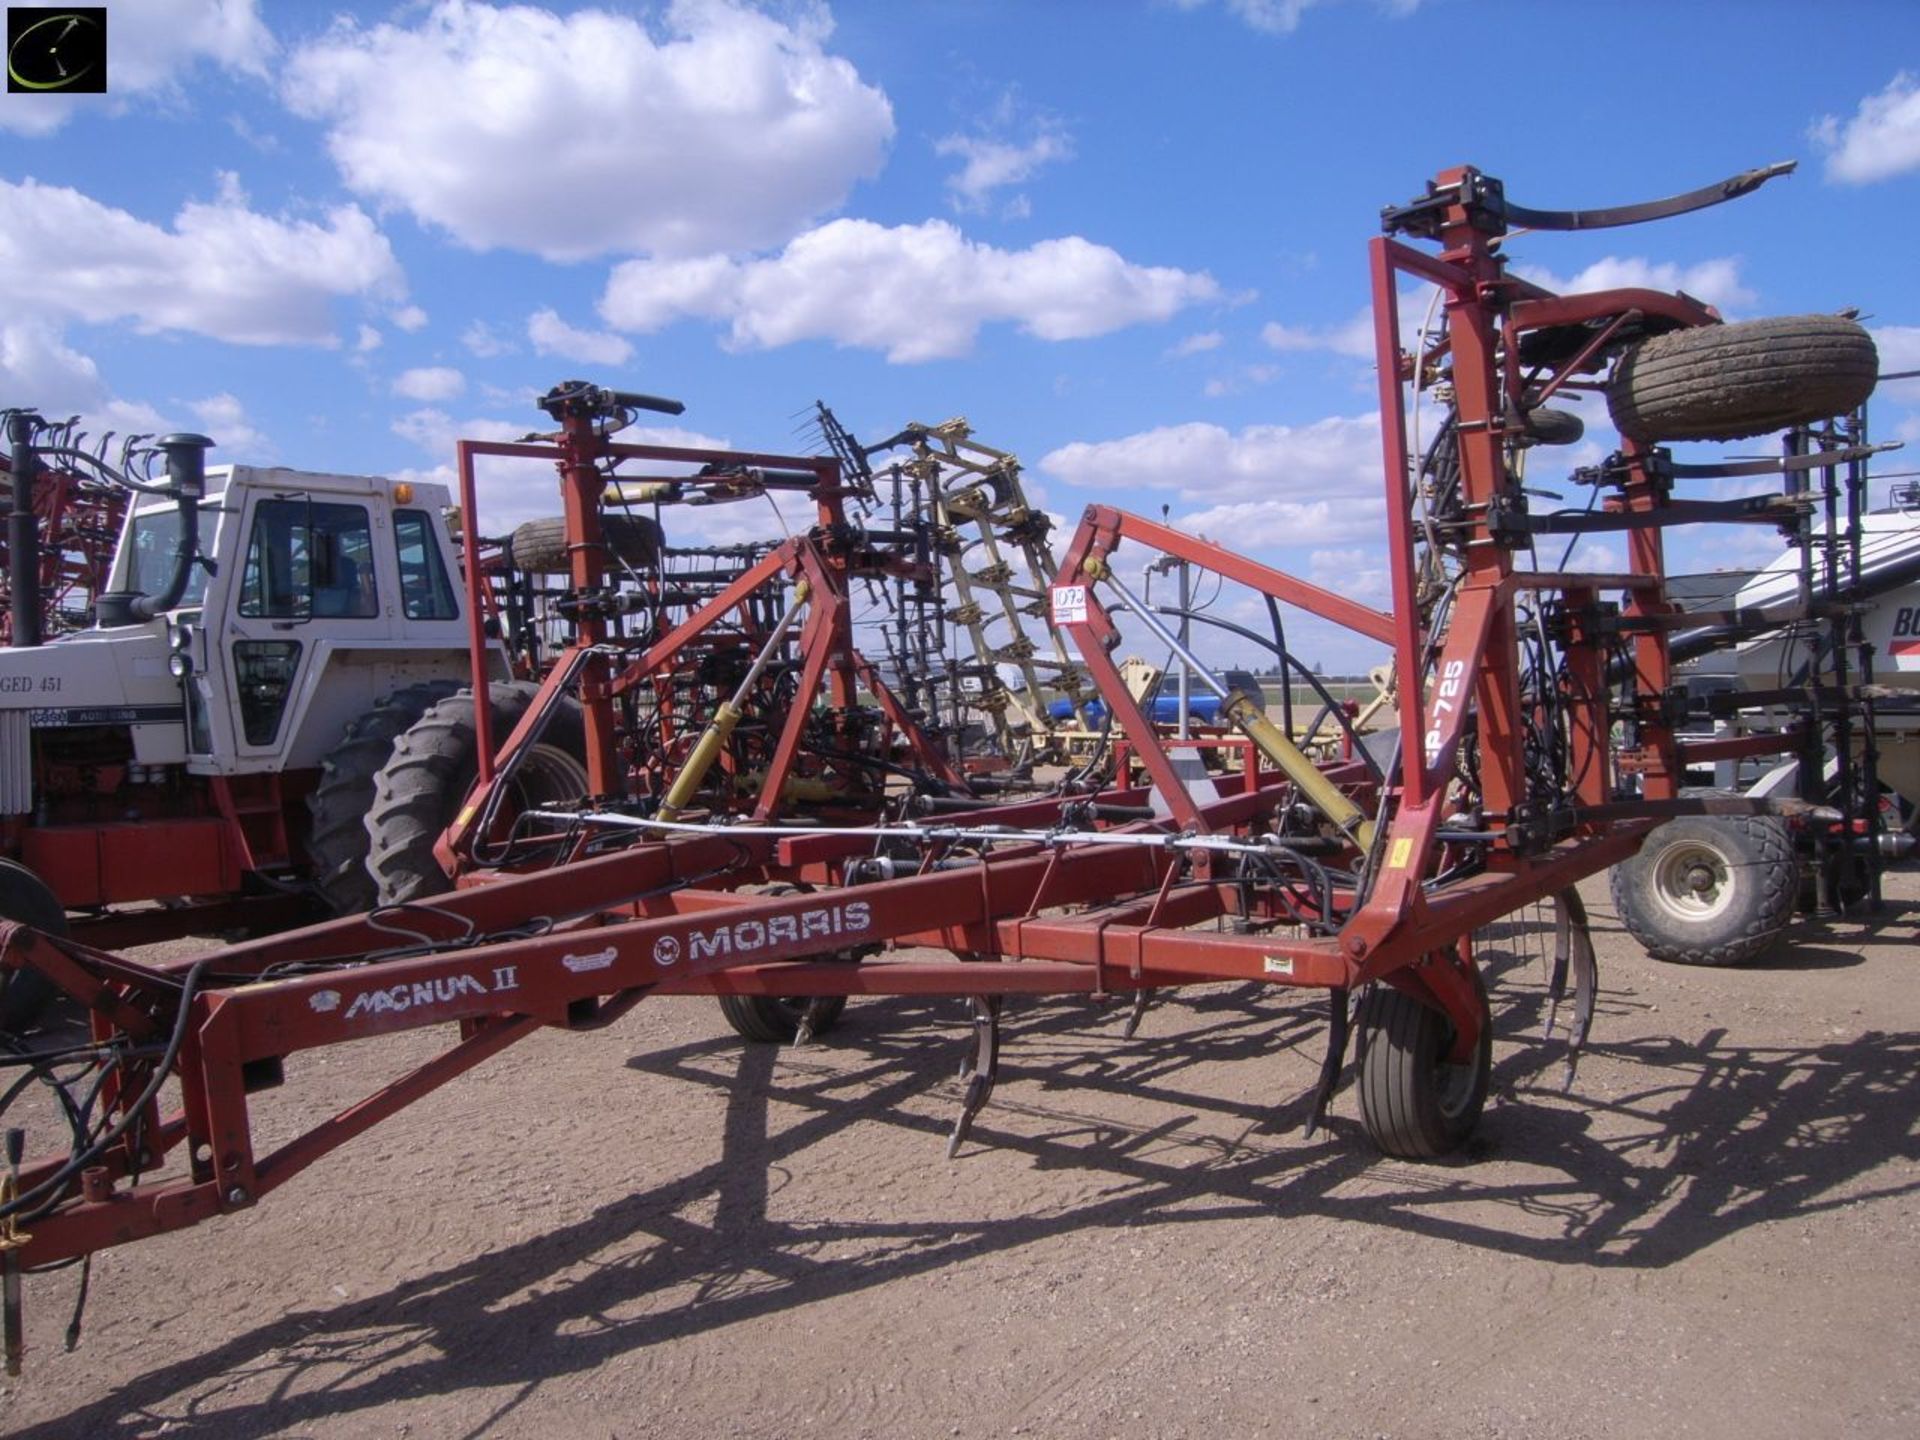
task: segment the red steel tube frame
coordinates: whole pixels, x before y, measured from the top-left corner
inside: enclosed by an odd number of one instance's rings
[[[743,882],[789,876],[834,880],[836,864],[872,851],[871,837],[748,832],[653,840],[594,859],[472,887],[407,913],[417,953],[395,953],[392,922],[355,917],[219,952],[218,981],[191,997],[178,1061],[183,1107],[99,1158],[100,1180],[35,1220],[21,1259],[39,1265],[243,1208],[380,1119],[540,1027],[591,1028],[650,994],[1099,993],[1223,978],[1340,988],[1383,979],[1444,1010],[1454,1023],[1456,1055],[1471,1047],[1483,1022],[1472,980],[1471,932],[1628,855],[1655,821],[1611,801],[1610,745],[1596,638],[1574,624],[1566,641],[1569,670],[1587,688],[1569,698],[1584,767],[1571,828],[1546,845],[1491,844],[1480,872],[1436,884],[1440,830],[1469,713],[1482,761],[1487,825],[1511,826],[1520,798],[1516,597],[1550,588],[1578,598],[1618,589],[1638,614],[1665,607],[1657,530],[1632,531],[1628,576],[1518,574],[1498,543],[1470,543],[1442,633],[1428,633],[1417,596],[1395,278],[1409,272],[1445,289],[1464,500],[1479,515],[1503,486],[1500,333],[1511,350],[1520,328],[1641,311],[1677,324],[1713,323],[1704,307],[1639,291],[1562,299],[1506,276],[1487,234],[1458,206],[1442,226],[1439,259],[1382,238],[1372,250],[1394,612],[1387,616],[1139,516],[1091,506],[1065,551],[1055,588],[1084,587],[1084,609],[1063,624],[1175,825],[1198,836],[1259,835],[1297,802],[1285,776],[1255,768],[1250,787],[1206,802],[1192,796],[1107,654],[1118,633],[1095,591],[1123,541],[1155,546],[1393,646],[1398,665],[1403,761],[1379,796],[1358,764],[1327,772],[1351,794],[1377,800],[1382,823],[1366,881],[1343,881],[1319,935],[1227,934],[1188,928],[1230,912],[1238,887],[1215,883],[1207,852],[1178,849],[1157,823],[1129,825],[1143,844],[1015,843],[967,865],[810,893],[776,896],[729,893]],[[263,1157],[253,1151],[249,1091],[300,1051],[427,1025],[457,1025],[459,1037],[439,1056]],[[92,1010],[95,1036],[163,1037],[181,1010],[181,981],[211,961],[184,959],[143,966],[14,924],[0,924],[0,964],[34,966]],[[796,572],[819,587],[808,633],[809,697],[831,667],[841,688],[871,669],[840,642],[847,615],[835,570],[807,538],[788,542],[606,685],[635,684],[762,584]],[[1672,735],[1647,727],[1640,764],[1649,800],[1669,795],[1679,773]],[[968,826],[1058,824],[1074,800],[1056,796],[968,814]],[[484,453],[555,457],[555,446],[462,443],[458,459],[472,556],[473,457]],[[1663,637],[1634,637],[1636,691],[1656,697],[1669,680]],[[1654,510],[1665,500],[1642,451],[1630,446],[1626,506]],[[877,945],[947,949],[952,961],[849,960]],[[187,1174],[139,1180],[161,1154],[185,1146]],[[472,564],[468,569],[477,680],[485,657]],[[615,447],[574,435],[576,462],[586,446],[663,458],[662,447]],[[41,1160],[22,1173],[28,1189],[60,1172],[60,1160]],[[598,473],[578,463],[567,473],[583,499]],[[576,551],[576,584],[592,578],[591,546]],[[123,1105],[140,1089],[136,1061],[117,1089]],[[1126,789],[1100,798],[1136,805],[1149,791]],[[757,810],[780,792],[771,773]]]

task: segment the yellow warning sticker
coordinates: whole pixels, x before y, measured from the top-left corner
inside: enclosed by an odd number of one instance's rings
[[[1390,869],[1406,868],[1411,858],[1412,850],[1412,841],[1410,837],[1400,837],[1391,842],[1385,868]]]
[[[463,827],[469,823],[476,812],[476,807],[472,805],[466,805],[458,812],[455,822],[456,826]]]

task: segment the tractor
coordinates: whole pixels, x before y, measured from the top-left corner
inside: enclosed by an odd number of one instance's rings
[[[11,646],[0,650],[0,915],[117,944],[276,927],[311,917],[321,902],[341,914],[370,905],[365,815],[394,739],[466,682],[469,666],[468,602],[449,540],[445,486],[242,465],[207,466],[205,436],[172,434],[124,471],[67,444],[30,411],[7,414],[15,498],[9,540]],[[44,640],[38,518],[20,506],[52,466],[116,482],[129,498],[103,589],[90,597],[91,623]],[[22,1026],[45,997],[18,977],[0,996],[0,1029]],[[505,646],[492,642],[489,662],[508,679]]]

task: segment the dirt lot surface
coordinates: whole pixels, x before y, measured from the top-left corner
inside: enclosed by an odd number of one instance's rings
[[[1122,1006],[1016,1003],[1001,1088],[957,1161],[943,1158],[963,1024],[957,1004],[858,1001],[828,1042],[794,1052],[741,1046],[708,1001],[662,1001],[595,1036],[541,1035],[389,1123],[248,1213],[101,1257],[80,1350],[62,1353],[73,1272],[28,1280],[29,1368],[0,1401],[0,1430],[43,1440],[122,1436],[875,1437],[1344,1436],[1916,1436],[1920,1406],[1912,1324],[1919,1282],[1920,875],[1901,874],[1877,922],[1804,929],[1770,965],[1729,973],[1651,963],[1619,933],[1601,886],[1589,885],[1604,974],[1594,1041],[1570,1096],[1558,1093],[1560,1046],[1540,1040],[1540,964],[1495,959],[1496,1095],[1467,1155],[1440,1166],[1381,1161],[1343,1094],[1332,1131],[1308,1142],[1299,1128],[1323,1043],[1321,998],[1215,986],[1160,1003],[1128,1042]],[[418,1035],[300,1058],[260,1112],[273,1134],[350,1101],[433,1038]]]

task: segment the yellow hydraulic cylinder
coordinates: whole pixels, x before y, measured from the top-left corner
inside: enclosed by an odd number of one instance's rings
[[[695,748],[668,789],[656,816],[661,820],[673,821],[685,810],[738,723],[752,689],[774,657],[810,595],[810,584],[804,577],[796,582],[792,602],[788,605],[730,700],[721,702]]]
[[[1223,702],[1222,711],[1271,761],[1287,775],[1312,804],[1355,840],[1363,852],[1371,848],[1375,826],[1364,814],[1265,714],[1261,704],[1243,691],[1234,690]]]
[[[706,778],[707,774],[741,717],[740,713],[730,702],[720,702],[710,723],[670,787],[658,811],[658,818],[671,821],[678,818]]]

